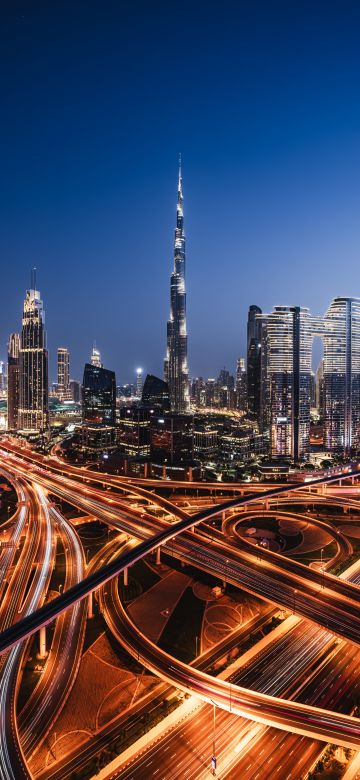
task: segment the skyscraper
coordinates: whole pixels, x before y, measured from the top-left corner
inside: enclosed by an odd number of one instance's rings
[[[68,394],[70,398],[69,387],[69,350],[64,347],[59,347],[57,351],[57,375],[58,393],[60,398],[65,399]]]
[[[174,268],[171,275],[170,294],[170,317],[167,324],[167,350],[164,365],[164,375],[169,387],[171,407],[172,411],[183,412],[189,410],[189,388],[187,352],[186,307],[185,274],[185,245],[181,162],[180,158],[178,185],[177,210],[174,250]]]
[[[82,398],[83,402],[82,442],[84,448],[90,451],[106,450],[113,447],[115,443],[116,388],[116,382],[115,373],[102,367],[95,366],[87,363],[84,368]]]
[[[170,406],[169,395],[169,389],[167,383],[152,374],[147,374],[142,391],[142,403],[143,405],[163,413],[169,411]]]
[[[244,358],[238,358],[237,362],[236,379],[236,406],[239,411],[245,412],[247,407],[247,386],[246,375],[245,362]]]
[[[316,371],[315,386],[316,408],[320,418],[323,420],[324,416],[324,359],[322,358],[320,362]]]
[[[36,290],[35,269],[32,273],[31,289],[26,292],[23,310],[20,355],[20,395],[19,418],[19,429],[24,431],[43,432],[48,429],[49,420],[48,403],[48,355],[46,347],[45,318],[40,292]]]
[[[261,314],[261,308],[256,305],[252,305],[249,307],[247,327],[247,399],[248,415],[258,421],[260,420],[261,396],[261,319],[257,316]]]
[[[324,442],[327,449],[348,454],[354,449],[358,449],[360,445],[360,299],[354,298],[338,297],[332,301],[325,315],[324,322],[324,355],[323,370],[324,392],[325,422]]]
[[[6,397],[7,389],[7,367],[4,361],[0,360],[0,395],[1,399]]]
[[[143,386],[143,369],[141,368],[137,368],[136,373],[136,394],[137,398],[141,399]]]
[[[266,370],[270,408],[271,452],[273,456],[288,457],[297,460],[307,453],[309,445],[310,405],[310,381],[313,332],[313,322],[309,310],[301,307],[276,306],[271,314],[265,315],[267,363]]]
[[[16,430],[18,426],[19,398],[20,390],[20,335],[17,333],[13,333],[9,335],[8,348],[8,384],[7,407],[7,426],[9,430]]]

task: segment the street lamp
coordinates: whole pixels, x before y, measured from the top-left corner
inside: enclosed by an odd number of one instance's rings
[[[295,603],[297,591],[297,589],[294,589],[293,593],[294,597],[294,604],[293,611],[295,615]]]

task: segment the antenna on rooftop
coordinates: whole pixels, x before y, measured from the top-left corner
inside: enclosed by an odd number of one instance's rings
[[[34,290],[36,289],[36,267],[33,267],[31,270],[31,289]]]

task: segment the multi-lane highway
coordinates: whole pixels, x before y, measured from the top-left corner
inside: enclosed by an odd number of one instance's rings
[[[357,589],[350,584],[315,569],[311,570],[299,563],[282,558],[277,564],[269,563],[270,551],[263,551],[261,567],[255,551],[242,552],[237,547],[225,546],[223,539],[210,543],[193,538],[188,544],[188,559],[203,569],[219,575],[224,579],[247,589],[284,607],[293,608],[295,590],[296,594],[296,610],[305,617],[314,619],[322,625],[355,642],[360,642],[360,608]],[[221,512],[240,505],[246,506],[254,501],[253,495],[234,498],[222,504],[206,508],[196,514],[164,527],[156,532],[152,524],[152,534],[134,550],[96,572],[50,604],[42,611],[23,622],[20,629],[17,625],[0,637],[0,650],[32,633],[77,600],[83,597],[160,545],[171,542],[178,536],[198,524],[215,516]],[[49,477],[37,469],[32,471],[33,478],[64,497],[93,512],[106,522],[113,522],[134,535],[144,533],[120,519],[115,510],[116,497],[108,495],[104,498],[98,489],[71,485],[71,480],[67,478],[68,491],[64,488],[65,477],[58,486],[59,477]],[[262,493],[267,498],[296,490],[298,486],[281,486]],[[18,459],[12,462],[13,466],[22,474],[27,471]],[[145,526],[145,518],[138,513],[141,526]],[[90,494],[96,498],[96,504],[88,500]],[[124,515],[127,508],[123,505],[122,510]]]
[[[44,703],[40,683],[21,716],[21,736],[27,752],[35,748],[59,712],[74,679],[81,654],[81,642],[76,637],[84,630],[86,606],[81,602],[88,594],[113,578],[133,562],[161,545],[174,554],[226,580],[242,586],[268,600],[288,607],[356,643],[360,641],[360,611],[357,588],[328,574],[310,569],[265,549],[260,556],[246,543],[233,542],[214,529],[209,533],[205,526],[194,535],[191,529],[224,512],[227,517],[239,507],[262,502],[289,500],[293,491],[304,497],[304,485],[272,486],[264,492],[261,486],[212,486],[207,489],[210,504],[192,514],[154,491],[160,483],[126,480],[68,466],[60,462],[48,460],[8,443],[2,453],[8,469],[15,476],[36,484],[80,507],[112,526],[120,528],[142,541],[98,570],[92,571],[84,579],[83,554],[76,536],[53,507],[47,508],[51,528],[57,521],[60,543],[67,545],[66,580],[64,593],[38,610],[21,608],[16,624],[4,628],[0,637],[1,652],[18,647],[18,642],[29,637],[42,626],[57,618],[50,659],[45,666],[44,678],[49,684],[49,694]],[[360,733],[356,721],[333,712],[297,702],[279,700],[274,696],[231,685],[231,711],[257,720],[323,739],[331,739],[345,745],[360,745]],[[144,655],[144,662],[163,679],[206,700],[214,699],[220,708],[229,709],[229,691],[224,681],[198,677],[194,672],[189,686],[189,671],[172,658],[150,657],[153,651],[123,611],[119,602],[116,620],[122,620],[123,644],[128,643],[128,651]],[[338,558],[344,559],[352,548],[346,538],[328,522],[328,529],[337,541]],[[341,477],[333,475],[327,480],[312,481],[311,491],[317,490]],[[51,680],[57,675],[57,688],[63,674],[62,692],[53,700]],[[217,504],[211,503],[209,491],[234,497]],[[358,506],[356,499],[358,488],[352,485],[349,499],[355,511]],[[30,714],[38,711],[49,714],[40,728],[42,717],[32,718]],[[345,475],[353,480],[359,475],[356,468]],[[162,509],[162,516],[152,512],[152,507]],[[178,483],[166,486],[179,492]],[[308,498],[316,501],[319,497],[313,492]],[[341,503],[341,495],[332,499]],[[18,509],[25,516],[24,505]],[[193,488],[201,490],[201,483]]]

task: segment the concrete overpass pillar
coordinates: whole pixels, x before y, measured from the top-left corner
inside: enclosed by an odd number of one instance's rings
[[[160,565],[161,561],[161,559],[160,544],[156,549],[156,565]]]
[[[123,570],[124,580],[124,586],[128,586],[128,567],[125,567],[124,572]]]
[[[222,513],[222,523],[226,522],[225,521],[226,513],[224,510]]]
[[[43,659],[45,658],[47,654],[46,649],[46,628],[47,627],[43,626],[40,628],[39,637],[39,656],[42,660]]]
[[[269,511],[269,502],[267,499],[265,502],[265,510],[268,511]]]
[[[93,593],[91,592],[88,597],[88,618],[92,618],[94,616],[93,609]]]

